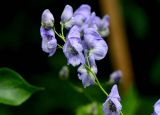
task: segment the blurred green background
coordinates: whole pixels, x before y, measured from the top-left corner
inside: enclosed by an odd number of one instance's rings
[[[62,114],[67,115],[99,115],[103,114],[101,110],[101,105],[106,99],[105,95],[100,91],[98,87],[94,86],[84,89],[80,80],[78,80],[77,73],[77,69],[70,66],[70,75],[68,80],[63,80],[59,78],[59,72],[64,64],[66,66],[67,61],[63,53],[59,48],[54,56],[50,57],[41,50],[41,39],[39,31],[41,24],[41,15],[44,9],[48,8],[53,14],[55,18],[55,25],[58,31],[60,30],[59,25],[61,14],[65,5],[70,4],[74,9],[78,8],[82,4],[88,4],[92,7],[92,11],[95,11],[98,16],[102,17],[100,9],[100,5],[98,0],[50,0],[26,0],[22,1],[18,0],[13,0],[11,1],[4,1],[0,5],[0,9],[1,13],[0,18],[0,67],[7,67],[16,71],[31,84],[38,86],[45,87],[45,90],[34,94],[31,98],[21,105],[16,107],[0,104],[0,115],[58,115]],[[131,87],[127,95],[123,97],[123,95],[120,90],[120,94],[122,97],[122,101],[124,115],[149,115],[152,113],[154,104],[160,97],[160,89],[159,91],[160,83],[160,49],[159,40],[160,36],[159,32],[160,22],[159,23],[160,18],[159,14],[160,8],[160,0],[121,0],[119,1],[123,11],[123,17],[125,24],[133,66],[135,76],[134,81],[135,84]],[[106,82],[110,73],[113,72],[112,63],[108,54],[102,61],[96,62],[99,69],[98,77],[102,84]],[[111,86],[104,85],[105,88],[109,93]],[[97,109],[95,113],[94,108],[98,108]]]

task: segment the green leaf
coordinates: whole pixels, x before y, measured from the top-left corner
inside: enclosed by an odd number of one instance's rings
[[[102,104],[95,102],[93,102],[93,103],[79,107],[76,112],[76,115],[104,115],[102,108]]]
[[[29,98],[33,93],[37,91],[42,90],[42,88],[36,87],[29,84],[16,72],[8,68],[0,68],[0,103],[6,104],[8,105],[17,106],[21,104]]]
[[[130,86],[130,87],[127,94],[123,96],[121,96],[122,100],[121,101],[122,107],[122,111],[124,115],[126,114],[129,115],[135,115],[136,111],[139,106],[139,101],[137,91],[135,86],[133,85],[134,86]]]

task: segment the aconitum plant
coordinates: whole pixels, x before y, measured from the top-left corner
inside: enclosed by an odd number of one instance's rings
[[[41,45],[44,52],[48,53],[48,56],[53,56],[55,53],[57,48],[58,48],[62,49],[67,61],[68,66],[69,64],[73,66],[74,67],[78,66],[77,73],[77,78],[82,81],[82,84],[84,88],[86,88],[92,85],[96,85],[99,86],[100,90],[106,95],[106,101],[104,98],[104,103],[102,104],[103,108],[103,111],[105,115],[123,115],[122,110],[122,106],[120,102],[120,96],[118,92],[118,86],[117,84],[120,80],[123,75],[121,71],[120,70],[113,72],[110,76],[110,80],[109,80],[113,85],[113,86],[110,93],[108,94],[99,81],[97,76],[98,70],[96,63],[97,60],[102,60],[107,54],[108,50],[108,46],[106,42],[103,38],[103,37],[107,37],[109,34],[109,16],[105,15],[102,19],[96,15],[96,13],[91,11],[91,7],[90,6],[86,4],[82,4],[79,8],[74,11],[71,5],[66,5],[61,15],[61,22],[60,20],[61,32],[59,33],[57,32],[54,25],[54,17],[51,12],[47,9],[43,11],[41,19],[41,23],[40,32],[42,40],[42,44]],[[160,106],[160,102],[158,101],[154,106],[154,110],[153,115],[160,115],[160,111],[159,110]],[[61,72],[60,70],[60,76],[68,76],[64,74],[67,73],[68,75],[68,71],[65,66]],[[57,38],[60,38],[64,43],[65,44],[61,44],[57,43]],[[67,32],[66,36],[64,33],[64,28]]]
[[[106,42],[102,37],[106,37],[109,33],[109,16],[107,15],[102,18],[104,19],[100,19],[100,17],[96,16],[95,12],[91,12],[91,8],[89,5],[83,4],[78,9],[73,12],[73,8],[69,5],[66,5],[62,13],[60,25],[61,25],[61,33],[56,32],[54,25],[54,17],[51,12],[47,8],[42,14],[41,23],[40,34],[41,32],[42,42],[42,50],[47,53],[50,55],[48,56],[53,56],[56,51],[57,47],[57,46],[62,49],[64,54],[67,59],[68,63],[75,67],[75,66],[79,66],[77,71],[78,71],[77,77],[78,75],[78,77],[82,82],[84,88],[88,87],[95,84],[99,86],[106,96],[106,100],[103,105],[103,110],[106,115],[108,115],[113,114],[118,115],[123,113],[121,111],[122,107],[120,103],[120,97],[118,93],[118,89],[116,84],[113,86],[110,94],[108,96],[108,94],[104,89],[100,83],[96,75],[98,71],[98,69],[96,65],[96,60],[100,60],[104,58],[106,55],[108,50],[108,46]],[[55,39],[55,34],[64,41],[63,45],[58,44],[56,38]],[[66,36],[65,36],[63,31],[64,29],[68,30],[68,32]]]

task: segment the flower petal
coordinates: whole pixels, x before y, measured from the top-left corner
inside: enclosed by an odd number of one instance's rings
[[[113,98],[117,98],[120,102],[120,97],[118,91],[117,85],[115,84],[112,88],[110,93],[109,96],[109,97]]]
[[[79,39],[77,38],[69,38],[71,39],[67,39],[67,40],[63,47],[63,51],[68,60],[68,64],[72,64],[72,66],[75,66],[80,64],[80,63],[84,64],[85,62],[84,56],[83,56],[82,52],[83,48],[79,41],[80,37]]]
[[[73,9],[70,5],[66,5],[62,13],[61,18],[61,22],[64,23],[68,22],[72,17],[73,15]]]
[[[89,28],[84,31],[85,32],[84,35],[84,40],[86,44],[90,50],[90,54],[88,55],[94,55],[95,60],[99,60],[103,59],[106,55],[108,50],[108,47],[106,43],[103,39],[94,28]]]
[[[78,69],[78,76],[81,81],[82,79],[82,83],[85,89],[87,86],[93,85],[95,80],[94,76],[89,72],[89,74],[86,69],[82,64]]]
[[[43,27],[48,28],[53,27],[54,23],[54,18],[52,14],[49,10],[50,9],[47,9],[43,11],[41,19],[41,23]]]
[[[82,15],[85,19],[90,15],[91,11],[91,7],[89,5],[85,4],[81,5],[74,13],[74,15]]]
[[[82,5],[74,12],[73,17],[73,21],[75,25],[82,26],[82,25],[85,21],[90,15],[91,11],[91,7],[88,5],[84,4]]]
[[[55,53],[57,45],[57,40],[55,39],[55,35],[52,29],[48,29],[41,27],[40,30],[41,35],[42,39],[42,50],[47,53],[49,53],[49,56],[51,56]]]
[[[67,36],[67,39],[74,38],[72,37],[79,39],[80,39],[80,28],[79,27],[75,25],[75,26],[72,27],[69,32]]]

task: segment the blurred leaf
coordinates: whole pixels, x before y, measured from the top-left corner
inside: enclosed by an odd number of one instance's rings
[[[8,68],[0,68],[0,103],[6,104],[9,105],[17,106],[21,104],[29,98],[33,93],[42,89],[43,88],[40,88],[33,86],[29,84],[16,72]]]
[[[133,29],[137,37],[137,38],[141,38],[142,39],[143,37],[144,39],[147,33],[149,28],[148,27],[148,19],[143,9],[137,6],[135,6],[131,8],[133,9],[131,10],[130,11],[130,22]]]
[[[136,36],[136,38],[142,39],[146,38],[147,35],[149,30],[149,25],[148,18],[144,9],[142,8],[133,0],[127,1],[129,0],[122,0],[123,8],[124,8],[123,11],[125,15],[126,20],[130,25],[134,32]]]
[[[154,83],[159,84],[160,82],[160,70],[159,72],[160,68],[160,56],[158,56],[154,61],[152,66],[151,69],[150,74],[151,78]]]
[[[83,106],[79,107],[76,111],[76,115],[104,115],[102,108],[102,104],[94,102],[93,103]]]
[[[137,97],[137,92],[134,86],[131,86],[129,90],[128,91],[127,95],[123,96],[122,97],[122,102],[121,100],[122,104],[122,111],[124,114],[131,115],[135,115],[135,113],[139,104],[138,95]]]

